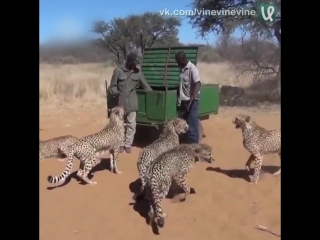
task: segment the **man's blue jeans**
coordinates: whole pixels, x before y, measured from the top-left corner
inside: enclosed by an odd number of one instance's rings
[[[183,103],[183,101],[179,110],[179,117],[185,119],[187,122],[189,126],[189,128],[187,132],[187,143],[199,143],[200,136],[199,135],[199,127],[198,112],[199,102],[198,100],[194,100],[189,110],[189,112],[186,111],[186,104],[189,104],[187,103]]]

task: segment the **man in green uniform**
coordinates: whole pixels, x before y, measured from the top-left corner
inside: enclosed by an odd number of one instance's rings
[[[134,137],[136,130],[136,113],[138,110],[138,99],[137,95],[136,90],[141,85],[145,91],[153,91],[145,79],[141,71],[137,68],[137,64],[139,64],[138,58],[136,54],[130,53],[127,57],[125,66],[115,68],[112,77],[110,84],[109,92],[116,100],[117,98],[118,105],[124,107],[125,113],[126,130],[125,135],[125,139],[121,147],[120,152],[126,151],[126,153],[131,153],[131,147]]]

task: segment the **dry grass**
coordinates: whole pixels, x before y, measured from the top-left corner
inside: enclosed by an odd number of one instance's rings
[[[71,108],[76,108],[80,106],[85,107],[91,107],[94,105],[102,105],[105,101],[105,80],[110,81],[114,67],[107,66],[103,64],[90,64],[68,65],[56,65],[40,64],[40,87],[39,91],[40,105],[40,109],[47,109],[55,106],[68,105],[73,107]],[[215,83],[221,85],[247,86],[251,83],[252,79],[248,77],[238,78],[237,80],[237,74],[229,63],[211,63],[213,64],[200,63],[198,65],[200,72],[202,81],[205,83]]]

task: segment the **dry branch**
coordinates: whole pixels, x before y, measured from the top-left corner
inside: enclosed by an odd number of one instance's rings
[[[256,229],[267,232],[277,237],[281,237],[281,234],[276,233],[270,230],[266,227],[261,225],[259,225],[254,228]]]

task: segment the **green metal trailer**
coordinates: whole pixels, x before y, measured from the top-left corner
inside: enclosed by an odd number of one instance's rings
[[[172,119],[176,118],[178,115],[177,106],[180,69],[175,60],[175,54],[180,51],[184,51],[187,57],[193,64],[197,64],[198,47],[171,47],[167,48],[146,48],[144,54],[141,69],[147,81],[153,90],[151,93],[141,89],[137,89],[138,101],[139,107],[136,120],[138,126],[137,133],[141,127],[148,126],[152,126],[158,129]],[[217,114],[219,107],[219,88],[217,84],[202,84],[200,91],[199,110],[199,120],[208,119],[210,114]],[[109,101],[113,98],[107,96],[107,101]],[[202,77],[201,81],[206,81]]]

